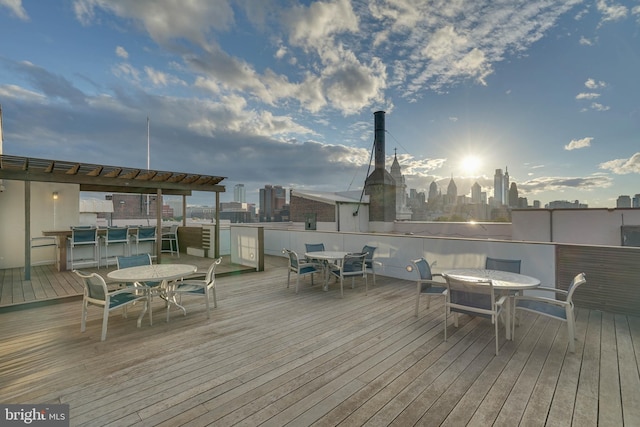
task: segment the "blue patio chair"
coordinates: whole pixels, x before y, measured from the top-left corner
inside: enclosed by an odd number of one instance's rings
[[[458,327],[458,313],[489,318],[494,325],[495,331],[495,355],[499,355],[499,344],[498,335],[499,316],[508,297],[506,296],[500,296],[496,301],[496,296],[494,287],[491,281],[470,281],[457,279],[444,275],[447,289],[445,303],[444,334],[444,340],[447,341],[447,319],[449,312],[454,312],[454,326]],[[507,329],[509,326],[509,321],[507,321]]]
[[[95,273],[85,273],[77,270],[73,270],[77,275],[83,279],[84,291],[81,320],[81,332],[85,332],[88,308],[89,304],[103,308],[103,316],[101,337],[101,341],[105,341],[106,337],[109,313],[114,310],[120,308],[124,309],[123,314],[125,318],[127,315],[127,306],[139,301],[144,301],[145,305],[137,321],[137,326],[140,327],[142,318],[148,307],[150,311],[150,303],[149,296],[145,293],[137,293],[130,288],[126,288],[111,292],[108,291],[107,286],[103,278],[99,275]]]
[[[116,259],[115,255],[112,259],[109,259],[109,246],[118,245],[122,245],[122,255],[125,256],[129,254],[129,232],[127,227],[108,227],[105,234],[103,238],[104,243],[105,255],[105,265],[109,267],[110,261],[116,262]]]
[[[572,299],[575,292],[578,287],[586,283],[586,277],[585,273],[580,273],[574,277],[566,291],[561,289],[548,287],[536,287],[535,291],[542,291],[564,296],[564,300],[542,296],[526,295],[519,295],[515,296],[515,304],[513,328],[515,329],[515,311],[520,310],[527,311],[552,318],[567,323],[569,346],[570,352],[575,352],[575,320],[574,305]]]
[[[167,295],[167,301],[175,301],[176,295],[178,299],[178,305],[182,310],[186,317],[186,310],[182,305],[182,296],[191,296],[204,297],[207,313],[207,318],[210,319],[210,299],[213,298],[214,308],[217,308],[217,301],[215,285],[215,270],[218,265],[221,264],[222,258],[220,257],[213,262],[208,269],[204,279],[189,279],[177,281],[170,285]],[[167,321],[169,321],[171,303],[167,304]]]
[[[305,251],[306,253],[313,252],[318,252],[325,251],[325,247],[323,243],[315,243],[313,244],[305,244]],[[316,266],[320,267],[324,267],[327,263],[323,260],[316,259],[307,256],[305,259],[306,262],[314,263]]]
[[[135,241],[136,247],[136,254],[140,253],[139,252],[139,242],[151,242],[155,244],[157,239],[156,226],[138,226],[135,233],[133,236]],[[155,249],[150,252],[155,253]],[[152,250],[154,247],[152,244]]]
[[[360,254],[349,254],[345,255],[341,263],[337,265],[330,265],[330,274],[340,279],[340,283],[341,297],[344,297],[343,286],[344,279],[350,277],[352,281],[352,290],[354,287],[354,281],[355,277],[363,277],[365,282],[365,294],[368,294],[368,286],[365,259],[367,254],[364,253]]]
[[[98,231],[96,227],[86,226],[80,227],[72,227],[72,234],[68,239],[70,247],[70,257],[71,269],[74,270],[77,265],[90,265],[95,264],[99,269],[99,244]],[[82,247],[86,247],[91,245],[93,254],[91,258],[82,258],[76,259],[74,253],[74,248]]]
[[[511,259],[501,259],[488,257],[486,258],[485,267],[486,269],[503,271],[507,272],[518,273],[519,275],[521,268],[521,260]]]
[[[162,252],[167,252],[172,254],[176,253],[179,258],[180,255],[178,239],[178,231],[179,225],[175,224],[171,225],[170,229],[162,232],[161,236]],[[163,248],[166,241],[168,245],[168,249]]]
[[[427,296],[427,310],[430,306],[430,301],[432,296],[445,297],[446,293],[446,283],[443,281],[434,280],[435,277],[442,277],[442,274],[438,273],[432,273],[431,267],[425,258],[424,257],[414,260],[412,260],[408,270],[417,272],[418,276],[416,283],[416,299],[415,316],[418,317],[419,313],[419,309],[420,299],[423,294]]]
[[[295,292],[298,293],[299,283],[299,277],[304,276],[311,275],[311,283],[313,286],[313,274],[321,272],[317,267],[315,263],[311,263],[304,261],[300,261],[300,260],[296,252],[290,250],[285,248],[283,251],[288,257],[288,267],[287,288],[291,287],[290,286],[290,278],[292,272],[296,273],[296,281]]]
[[[116,257],[117,269],[147,265],[152,265],[152,262],[150,254],[138,254],[140,255],[122,256]],[[143,291],[149,293],[150,299],[151,301],[152,296],[160,294],[159,285],[163,282],[157,281],[152,282],[146,282],[142,283],[138,282],[123,284],[126,286],[133,286],[139,288]],[[150,315],[151,317],[151,306],[149,306]]]
[[[376,277],[374,265],[376,263],[373,258],[374,257],[374,253],[377,248],[372,246],[366,245],[362,249],[362,253],[366,254],[365,259],[365,269],[367,273],[372,275],[373,279],[373,284],[375,287],[376,281]],[[377,264],[381,265],[380,263]]]

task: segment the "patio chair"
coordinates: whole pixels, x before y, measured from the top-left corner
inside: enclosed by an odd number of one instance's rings
[[[98,231],[96,227],[86,226],[81,227],[72,227],[72,235],[68,238],[70,246],[70,257],[71,269],[74,270],[76,266],[81,264],[86,265],[90,265],[95,264],[99,269],[99,246]],[[89,258],[76,259],[74,253],[74,248],[82,247],[86,247],[91,245],[93,253],[93,257]]]
[[[214,308],[217,308],[217,301],[215,285],[215,269],[222,262],[221,256],[213,262],[208,269],[204,279],[188,279],[174,282],[169,288],[167,295],[168,301],[175,301],[176,295],[178,298],[178,304],[186,317],[186,311],[182,305],[182,296],[187,295],[200,297],[204,297],[207,311],[207,318],[210,319],[210,303],[211,295],[213,298]],[[171,303],[167,304],[167,321],[169,321]]]
[[[511,259],[501,259],[488,257],[486,258],[485,267],[486,269],[503,271],[507,272],[518,273],[519,275],[521,268],[521,260]]]
[[[495,329],[495,355],[499,355],[498,325],[499,323],[498,318],[508,297],[501,295],[497,301],[493,285],[491,281],[471,281],[456,279],[445,275],[447,292],[446,291],[444,326],[444,340],[447,341],[447,319],[449,312],[453,312],[454,316],[454,326],[458,327],[458,313],[467,314],[473,316],[479,316],[491,319]],[[507,329],[509,326],[509,321],[507,320]]]
[[[136,254],[140,253],[139,252],[139,242],[152,242],[152,250],[153,248],[153,244],[155,244],[157,239],[156,230],[156,226],[140,226],[136,228],[136,232],[133,236],[136,246]],[[150,252],[155,253],[155,250]]]
[[[178,238],[178,231],[179,225],[175,224],[170,227],[169,231],[163,231],[161,235],[162,253],[167,252],[172,254],[176,253],[178,257],[180,256]],[[168,249],[163,248],[166,241],[168,244]]]
[[[352,290],[354,287],[354,283],[355,277],[363,277],[365,282],[365,294],[368,294],[368,286],[365,259],[366,257],[366,253],[360,254],[349,254],[345,255],[340,265],[331,264],[329,267],[330,268],[329,273],[335,277],[340,279],[340,283],[341,297],[344,297],[343,286],[344,279],[350,277],[352,280]]]
[[[311,263],[304,261],[300,261],[298,256],[296,252],[290,250],[285,248],[283,249],[283,253],[287,254],[289,260],[288,267],[287,288],[291,287],[290,286],[290,281],[291,273],[294,272],[296,273],[296,281],[295,292],[298,293],[299,284],[299,280],[300,276],[304,276],[311,275],[311,283],[313,286],[313,274],[321,272],[317,267],[316,263]]]
[[[127,317],[126,307],[138,301],[144,301],[145,305],[143,311],[138,319],[137,326],[140,327],[142,318],[147,309],[150,305],[149,296],[145,293],[141,294],[134,291],[130,288],[126,288],[111,292],[108,291],[107,286],[103,278],[99,275],[95,273],[86,273],[76,270],[73,271],[82,278],[84,286],[84,293],[82,309],[81,326],[81,332],[85,332],[87,315],[89,305],[94,305],[103,308],[103,315],[101,341],[105,341],[106,337],[109,312],[119,308],[123,308],[123,316]],[[150,313],[150,322],[151,320],[151,311]]]
[[[575,292],[578,287],[586,283],[586,277],[585,273],[580,273],[574,277],[567,290],[547,287],[536,287],[535,291],[541,291],[550,292],[564,296],[564,300],[560,300],[548,297],[529,295],[519,295],[515,296],[515,304],[514,317],[517,310],[528,311],[562,321],[567,323],[569,346],[570,352],[575,352],[575,320],[574,305],[572,299]],[[515,322],[513,322],[513,327],[515,330]]]
[[[373,260],[373,256],[374,258],[374,253],[377,248],[369,245],[365,245],[362,250],[362,253],[366,254],[365,261],[365,269],[367,273],[372,275],[373,279],[373,284],[375,287],[376,281],[376,277],[374,264],[382,265]]]
[[[411,261],[411,265],[407,269],[410,271],[416,271],[418,275],[418,278],[416,282],[416,301],[415,316],[418,317],[419,313],[419,309],[420,299],[423,294],[427,296],[427,310],[430,306],[430,301],[432,296],[442,297],[446,297],[446,282],[434,280],[435,277],[442,277],[442,274],[438,273],[432,273],[431,267],[424,257]]]
[[[151,254],[139,254],[141,255],[120,256],[116,258],[116,264],[119,270],[122,268],[137,267],[141,265],[151,265]],[[131,283],[131,285],[148,289],[152,288],[156,288],[163,282],[145,282],[143,283],[137,282],[135,283]],[[155,292],[156,294],[159,292]]]
[[[325,247],[323,243],[316,243],[312,244],[305,244],[305,253],[314,252],[318,252],[325,251]],[[316,264],[316,266],[320,267],[324,267],[326,265],[326,261],[312,258],[313,257],[306,256],[304,261]]]
[[[129,232],[127,227],[108,227],[105,236],[103,237],[105,253],[105,265],[108,266],[110,261],[116,262],[116,258],[114,257],[110,260],[108,255],[109,245],[113,246],[118,244],[122,246],[122,255],[125,256],[129,254]]]

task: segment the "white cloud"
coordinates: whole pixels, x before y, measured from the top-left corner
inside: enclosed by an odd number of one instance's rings
[[[38,103],[43,103],[47,101],[47,98],[43,94],[28,90],[16,85],[0,85],[0,97],[5,98],[9,98],[18,99],[31,102]]]
[[[129,55],[125,48],[121,46],[117,46],[115,51],[117,56],[124,59],[128,59]]]
[[[592,142],[594,138],[592,137],[586,137],[581,139],[575,140],[575,139],[570,141],[570,143],[564,146],[564,149],[568,151],[584,148],[590,147]]]
[[[608,4],[606,0],[598,0],[596,4],[597,5],[597,9],[603,16],[600,23],[617,21],[623,19],[627,16],[628,10],[625,6],[618,4]]]
[[[304,46],[310,48],[328,43],[331,44],[330,39],[335,35],[346,32],[354,32],[358,31],[358,19],[351,6],[351,3],[347,0],[337,0],[326,2],[320,1],[312,3],[309,7],[297,6],[291,9],[287,14],[286,20],[290,27],[290,39],[292,44]]]
[[[640,153],[636,153],[628,159],[616,159],[605,162],[600,164],[599,167],[601,169],[610,170],[614,173],[619,174],[640,173]]]
[[[185,83],[176,77],[168,73],[163,72],[147,66],[144,69],[148,79],[156,86],[167,86],[171,84],[185,85]]]
[[[427,57],[434,60],[439,60],[449,55],[453,52],[461,51],[468,43],[468,41],[466,37],[457,33],[452,25],[449,25],[436,31],[422,51],[423,54]]]
[[[29,17],[26,11],[22,5],[22,0],[0,0],[0,6],[3,6],[9,9],[13,15],[20,19],[24,21],[28,21]]]
[[[606,106],[600,103],[597,103],[595,102],[591,104],[591,108],[594,110],[599,111],[607,111],[611,108],[608,106]]]
[[[578,93],[580,94],[576,95],[576,99],[579,100],[587,99],[588,100],[595,99],[601,96],[599,95],[601,94],[590,92],[592,93]]]
[[[593,45],[593,42],[589,39],[583,36],[581,36],[579,40],[580,45],[591,46]]]
[[[607,86],[607,83],[603,81],[597,81],[592,78],[590,78],[586,80],[584,84],[586,88],[592,89],[596,89],[603,88]]]
[[[77,19],[85,25],[89,25],[95,18],[95,9],[99,8],[110,12],[122,18],[138,21],[152,39],[161,44],[180,38],[192,41],[206,48],[208,44],[206,36],[211,30],[226,31],[234,24],[234,13],[227,0],[192,0],[187,2],[176,0],[138,0],[134,1],[124,0],[74,0],[74,9]]]

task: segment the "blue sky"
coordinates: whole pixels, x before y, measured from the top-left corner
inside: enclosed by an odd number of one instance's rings
[[[554,200],[578,200],[592,207],[614,207],[617,196],[640,194],[640,0],[500,1],[336,0],[332,1],[222,0],[86,0],[44,1],[0,0],[0,104],[3,110],[4,154],[147,168],[147,121],[150,117],[150,167],[156,169],[227,176],[222,202],[233,199],[233,185],[244,183],[249,202],[257,202],[258,189],[269,183],[299,190],[341,191],[362,189],[373,143],[373,111],[385,110],[387,169],[396,151],[408,187],[424,192],[435,179],[444,193],[452,175],[462,195],[477,181],[491,197],[495,168],[507,169],[521,196],[547,203]]]

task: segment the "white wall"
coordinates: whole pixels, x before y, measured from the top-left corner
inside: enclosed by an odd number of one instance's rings
[[[512,240],[512,223],[472,222],[441,222],[437,221],[433,222],[421,221],[396,221],[394,224],[394,232],[404,234],[413,234],[425,236],[440,237],[449,237],[472,238],[487,239]]]
[[[376,274],[408,280],[414,279],[416,273],[410,273],[406,269],[411,260],[424,256],[430,263],[435,262],[434,272],[452,268],[475,267],[483,267],[487,256],[501,258],[522,260],[521,273],[538,278],[544,284],[553,286],[555,282],[555,249],[553,244],[529,243],[476,239],[443,238],[408,235],[324,232],[264,229],[266,255],[284,256],[281,249],[286,248],[293,250],[303,257],[305,250],[305,243],[324,243],[326,250],[360,251],[365,244],[377,247],[373,258],[382,265],[377,268]]]
[[[621,209],[556,209],[516,210],[512,212],[513,240],[547,242],[551,241],[561,243],[621,246],[621,225],[640,225],[640,209],[623,208]]]
[[[242,265],[251,266],[257,269],[259,265],[259,228],[253,227],[231,226],[230,231],[230,237],[234,251],[231,252],[231,262]]]
[[[68,229],[72,225],[79,224],[79,185],[69,184],[31,182],[31,237],[42,237],[42,231],[57,229]],[[0,192],[0,239],[3,243],[0,247],[0,269],[24,267],[25,214],[24,207],[25,182],[19,181],[4,180],[5,191]],[[32,263],[38,263],[45,259],[51,259],[51,254],[44,249],[39,249],[32,252]],[[52,192],[58,192],[58,199],[54,201]]]

